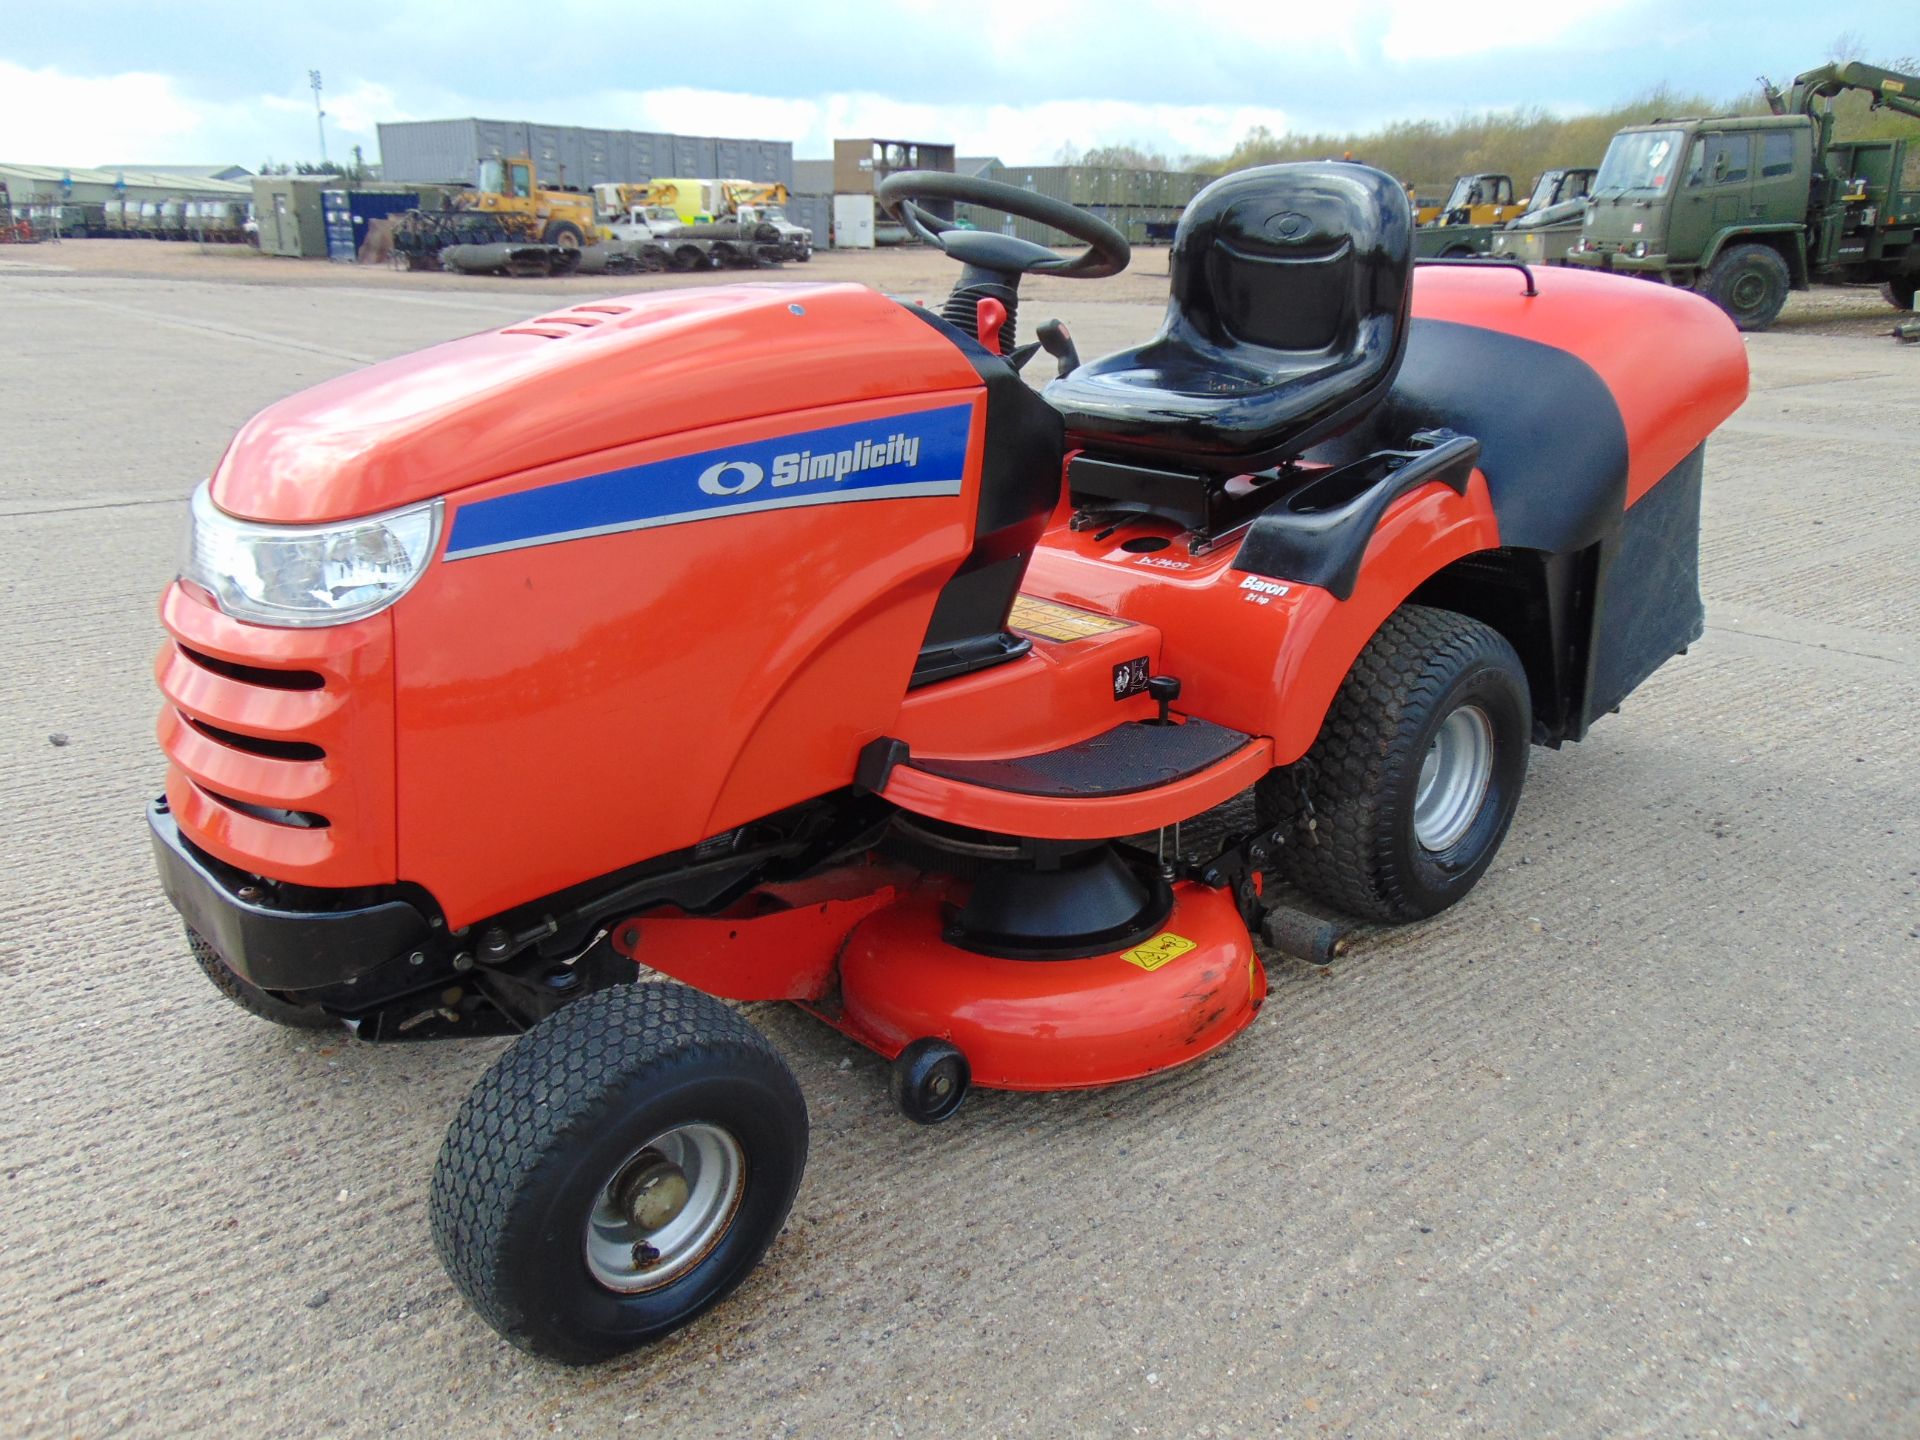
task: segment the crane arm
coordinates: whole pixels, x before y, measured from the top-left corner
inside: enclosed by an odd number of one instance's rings
[[[1858,62],[1822,66],[1795,77],[1790,92],[1784,96],[1769,84],[1763,84],[1769,107],[1774,114],[1812,114],[1815,98],[1830,98],[1846,90],[1859,90],[1870,94],[1876,107],[1885,107],[1907,115],[1920,117],[1920,78]]]

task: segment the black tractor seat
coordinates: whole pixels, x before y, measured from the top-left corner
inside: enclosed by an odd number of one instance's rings
[[[1359,422],[1390,390],[1401,363],[1408,330],[1413,223],[1404,190],[1379,170],[1347,163],[1300,163],[1257,168],[1216,180],[1189,205],[1174,236],[1170,301],[1160,331],[1147,343],[1090,362],[1046,387],[1045,397],[1063,416],[1069,446],[1085,452],[1068,477],[1078,502],[1177,511],[1150,503],[1150,492],[1169,488],[1220,490],[1231,477],[1268,471]]]

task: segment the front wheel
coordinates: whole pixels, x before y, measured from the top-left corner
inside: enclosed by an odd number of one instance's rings
[[[1390,617],[1355,660],[1307,756],[1262,778],[1255,790],[1260,823],[1285,830],[1277,866],[1282,876],[1318,901],[1356,917],[1390,923],[1424,919],[1459,901],[1485,872],[1509,827],[1525,779],[1531,730],[1530,694],[1522,662],[1504,637],[1484,624],[1450,611],[1407,605]]]
[[[585,240],[584,233],[580,227],[572,222],[563,220],[555,220],[548,224],[543,234],[544,243],[570,250],[578,250],[583,247]]]
[[[1897,309],[1912,311],[1915,307],[1916,294],[1920,292],[1920,276],[1909,276],[1892,277],[1882,287],[1883,298]]]
[[[1791,276],[1786,262],[1779,252],[1764,244],[1748,243],[1729,247],[1717,257],[1698,285],[1699,290],[1730,316],[1741,331],[1763,331],[1773,323],[1786,303]]]
[[[521,1349],[572,1364],[606,1359],[678,1329],[728,1293],[750,1272],[784,1224],[804,1169],[809,1121],[797,1083],[776,1051],[752,1026],[719,1001],[676,983],[646,983],[600,991],[567,1005],[518,1040],[474,1088],[449,1129],[430,1186],[430,1215],[436,1251],[457,1287],[492,1328]]]

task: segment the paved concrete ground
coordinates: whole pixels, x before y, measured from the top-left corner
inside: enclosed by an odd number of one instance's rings
[[[1273,999],[1249,1033],[1204,1066],[1108,1093],[975,1097],[953,1124],[920,1131],[892,1114],[877,1061],[796,1014],[756,1011],[796,1068],[814,1113],[813,1159],[789,1228],[757,1275],[724,1308],[635,1360],[580,1373],[531,1361],[499,1343],[459,1302],[428,1246],[424,1187],[443,1127],[497,1042],[380,1049],[273,1029],[225,1004],[194,970],[152,876],[139,811],[161,772],[151,736],[155,597],[174,568],[185,494],[251,410],[356,363],[526,314],[540,304],[525,287],[437,289],[125,279],[0,268],[0,514],[6,525],[0,714],[0,1432],[39,1435],[688,1435],[1887,1436],[1920,1434],[1920,1053],[1913,972],[1920,957],[1920,647],[1918,643],[1920,352],[1874,338],[1754,337],[1755,396],[1710,449],[1705,562],[1710,632],[1578,748],[1539,753],[1513,835],[1477,893],[1430,926],[1369,936],[1330,971],[1276,964]],[[1038,292],[1094,349],[1144,331],[1156,307],[1058,283]]]

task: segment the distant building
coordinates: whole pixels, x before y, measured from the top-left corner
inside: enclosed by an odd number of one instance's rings
[[[238,165],[210,166],[188,165],[150,165],[134,164],[93,167],[105,170],[130,170],[153,175],[170,175],[193,179],[207,179],[246,182],[256,173],[246,167]]]
[[[955,172],[955,146],[935,142],[860,138],[856,139],[836,139],[834,143],[834,194],[872,194],[879,182],[892,173],[913,170]],[[939,214],[941,208],[937,203],[929,207]]]
[[[16,202],[36,197],[59,203],[99,203],[120,200],[252,200],[253,192],[249,183],[149,167],[63,167],[0,161],[0,184],[4,184]]]

